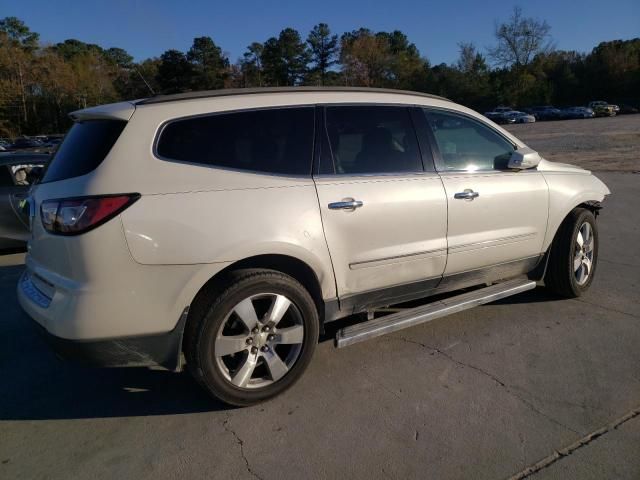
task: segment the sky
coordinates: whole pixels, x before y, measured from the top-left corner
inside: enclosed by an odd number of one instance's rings
[[[546,20],[551,26],[552,37],[558,49],[588,52],[601,41],[640,37],[640,0],[530,0],[526,2],[487,0],[339,0],[305,1],[234,0],[214,1],[192,0],[56,0],[0,0],[0,17],[16,16],[39,34],[42,42],[54,43],[73,38],[105,47],[122,47],[138,60],[160,55],[167,49],[189,50],[194,36],[210,36],[227,53],[232,62],[240,58],[251,41],[264,41],[289,26],[297,29],[304,38],[315,24],[325,21],[337,35],[363,26],[375,31],[402,30],[432,64],[453,63],[458,57],[458,42],[474,42],[482,51],[493,43],[493,32],[496,21],[507,19],[515,5],[521,5],[525,15]]]

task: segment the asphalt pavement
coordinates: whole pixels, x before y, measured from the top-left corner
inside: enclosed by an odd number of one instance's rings
[[[294,388],[281,397],[255,407],[233,410],[209,398],[188,376],[155,369],[91,369],[58,361],[43,343],[16,302],[15,286],[22,268],[20,255],[0,257],[0,388],[0,478],[5,479],[262,479],[409,478],[432,479],[640,479],[640,210],[638,206],[640,174],[603,172],[600,176],[613,192],[599,218],[601,251],[596,277],[590,291],[579,299],[567,300],[552,296],[542,288],[338,351],[329,339],[320,344],[308,371]]]

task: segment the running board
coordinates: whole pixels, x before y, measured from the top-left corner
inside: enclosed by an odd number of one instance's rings
[[[536,288],[536,282],[525,279],[514,279],[438,301],[343,328],[337,332],[335,343],[336,347],[341,348],[390,333],[424,323],[455,313],[488,303],[532,289]]]

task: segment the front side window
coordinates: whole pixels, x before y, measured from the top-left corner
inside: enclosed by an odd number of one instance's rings
[[[333,163],[334,173],[339,174],[362,174],[419,172],[423,171],[416,137],[408,109],[404,107],[382,106],[338,106],[326,108],[326,125],[329,141],[329,147]]]
[[[466,171],[489,170],[501,170],[506,168],[510,157],[515,149],[514,145],[489,127],[466,116],[450,112],[431,110],[424,110],[426,117],[434,136],[439,153],[438,170],[443,171]]]
[[[314,126],[314,107],[302,107],[300,108],[286,108],[217,114],[188,118],[171,122],[164,127],[157,144],[157,154],[167,159],[227,168],[287,175],[311,175]]]

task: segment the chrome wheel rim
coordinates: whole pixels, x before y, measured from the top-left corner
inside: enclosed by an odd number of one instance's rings
[[[227,381],[236,387],[244,389],[252,389],[263,388],[280,380],[289,372],[299,358],[304,338],[304,327],[301,313],[294,303],[284,295],[272,293],[261,293],[247,298],[238,303],[225,318],[216,334],[214,350],[216,365]]]
[[[584,285],[588,280],[591,274],[593,267],[594,245],[594,240],[592,227],[590,223],[586,222],[581,225],[576,238],[575,252],[573,262],[574,275],[578,285]]]

